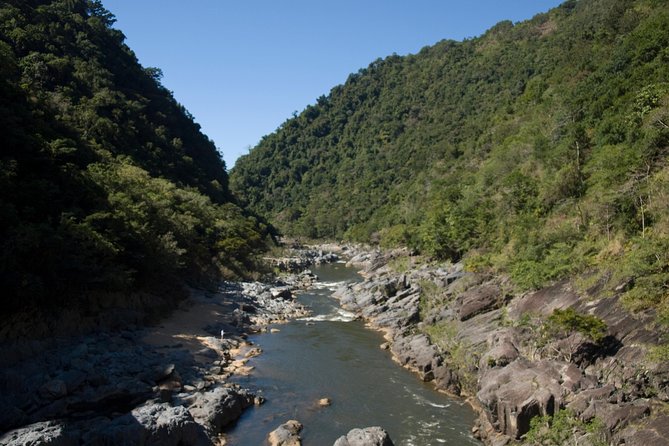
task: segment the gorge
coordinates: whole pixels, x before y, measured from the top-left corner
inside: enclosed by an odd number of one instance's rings
[[[444,40],[413,54],[378,59],[287,120],[227,171],[215,145],[161,81],[160,69],[141,66],[108,12],[98,0],[10,0],[0,3],[0,242],[0,277],[3,288],[0,321],[0,445],[159,444],[338,444],[394,444],[583,445],[669,445],[669,3],[665,0],[572,0],[523,22],[500,22],[482,35],[460,41]]]

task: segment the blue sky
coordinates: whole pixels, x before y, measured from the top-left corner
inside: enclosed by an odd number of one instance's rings
[[[200,0],[189,2],[178,0],[103,0],[104,6],[118,18],[115,27],[124,32],[127,44],[133,49],[142,65],[161,68],[164,74],[163,83],[192,114],[222,153],[228,168],[263,136],[273,131],[295,111],[299,112],[333,87],[344,82],[350,73],[356,72],[374,60],[395,53],[402,55],[416,52],[445,38],[458,40],[479,35],[500,20],[520,21],[561,4],[558,0],[286,0]]]

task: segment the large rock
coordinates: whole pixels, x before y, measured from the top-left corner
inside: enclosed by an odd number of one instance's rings
[[[519,352],[516,346],[513,330],[501,330],[492,333],[488,340],[488,351],[482,357],[479,364],[479,369],[482,370],[493,367],[503,367],[509,364],[515,360],[520,356]]]
[[[460,321],[464,321],[473,317],[481,313],[496,309],[502,306],[504,302],[504,296],[499,286],[494,283],[488,283],[483,285],[472,288],[459,295],[456,301],[456,305],[458,308],[458,313]]]
[[[442,359],[435,346],[431,344],[427,336],[422,334],[411,337],[401,337],[396,339],[391,348],[392,352],[400,363],[404,366],[416,371],[424,381],[430,381],[434,379],[434,370],[438,367],[442,365]]]
[[[534,363],[521,358],[502,368],[492,368],[485,371],[479,380],[480,390],[476,396],[484,406],[489,420],[495,430],[516,439],[528,432],[531,418],[542,415],[552,415],[563,405],[565,397],[580,387],[582,374],[575,365],[553,361],[541,361]]]
[[[77,437],[71,433],[66,433],[64,424],[50,421],[48,422],[41,422],[26,426],[7,433],[0,437],[0,445],[5,446],[77,446],[79,443]]]
[[[129,413],[116,419],[101,429],[92,431],[83,438],[84,444],[95,446],[120,445],[156,446],[209,446],[213,444],[209,438],[203,426],[196,422],[186,408],[181,406],[173,407],[166,403],[160,404],[149,404],[136,408]]]
[[[362,429],[354,429],[348,432],[347,436],[342,436],[336,440],[333,446],[394,446],[394,444],[390,438],[389,434],[381,427],[369,427]]]
[[[188,409],[197,422],[205,426],[213,432],[218,433],[226,426],[239,418],[244,409],[253,405],[254,397],[249,393],[242,391],[238,391],[232,388],[218,387],[208,391],[197,394]]]
[[[644,421],[639,423],[634,423],[624,430],[619,437],[621,442],[628,446],[669,446],[669,415],[664,414]]]
[[[270,433],[268,436],[268,441],[271,446],[301,446],[301,441],[299,434],[303,427],[299,421],[293,420],[289,420]]]

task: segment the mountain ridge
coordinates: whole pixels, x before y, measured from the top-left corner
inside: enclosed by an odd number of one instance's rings
[[[464,260],[469,269],[510,275],[517,289],[535,289],[568,276],[588,273],[591,282],[611,291],[628,282],[627,302],[637,310],[653,308],[668,312],[664,290],[669,274],[664,262],[669,231],[669,211],[663,203],[667,176],[668,130],[669,78],[667,52],[669,24],[666,1],[572,0],[521,23],[501,22],[481,36],[460,42],[443,41],[414,55],[376,60],[269,135],[237,162],[231,172],[231,188],[253,210],[270,219],[286,234],[314,238],[335,238],[380,243],[382,247],[406,246],[438,259]]]

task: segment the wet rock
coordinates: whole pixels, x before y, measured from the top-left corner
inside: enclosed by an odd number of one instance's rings
[[[303,427],[299,421],[293,420],[289,420],[270,433],[268,436],[268,441],[271,446],[301,446],[301,441],[299,434]]]
[[[369,427],[362,429],[354,429],[348,432],[347,436],[342,436],[336,440],[333,446],[393,446],[394,444],[390,438],[389,434],[381,427]]]
[[[326,407],[331,405],[332,403],[331,399],[329,398],[322,398],[318,400],[318,405],[321,407]]]

